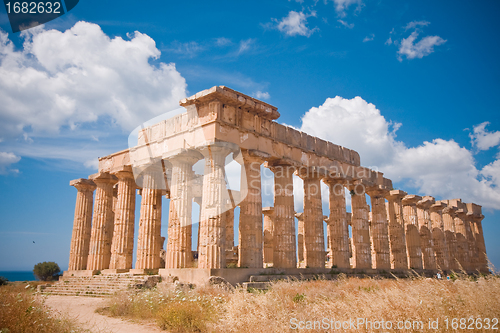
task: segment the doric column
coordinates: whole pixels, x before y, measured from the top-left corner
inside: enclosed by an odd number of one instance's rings
[[[388,230],[388,224],[385,200],[385,196],[390,192],[379,186],[375,187],[367,188],[367,193],[370,197],[372,210],[371,215],[372,216],[370,233],[372,240],[374,256],[373,267],[380,270],[391,270],[390,252]]]
[[[303,217],[304,221],[304,261],[305,267],[314,268],[325,268],[325,250],[324,237],[323,218],[321,192],[321,175],[315,167],[302,167],[298,169],[298,175],[303,179],[304,191],[304,213]]]
[[[482,224],[482,220],[484,219],[484,215],[480,215],[478,216],[474,216],[474,222],[476,226],[477,233],[476,234],[476,239],[478,240],[479,260],[479,268],[480,272],[485,273],[489,273],[488,262],[486,251],[484,238]]]
[[[457,258],[462,268],[466,271],[470,271],[471,269],[469,254],[469,246],[467,236],[468,234],[466,222],[466,218],[467,210],[465,204],[460,202],[459,206],[456,212],[455,221],[455,234],[457,245]]]
[[[205,268],[218,269],[226,267],[225,239],[226,215],[224,210],[229,199],[229,194],[225,179],[225,158],[232,151],[228,146],[220,145],[212,145],[205,148],[201,151],[205,158],[205,162],[203,182],[203,198],[202,200],[200,228],[200,242],[198,258],[198,268]]]
[[[264,245],[263,260],[265,264],[269,265],[273,263],[273,236],[274,214],[274,207],[266,207],[262,209],[264,216],[263,229],[264,237]]]
[[[408,195],[403,198],[402,202],[403,206],[403,212],[405,227],[408,260],[410,269],[423,269],[422,255],[419,230],[418,225],[418,219],[416,203],[422,198],[416,195]]]
[[[329,243],[327,247],[330,248],[331,254],[331,265],[340,268],[350,268],[349,257],[350,259],[349,248],[349,233],[348,226],[350,223],[347,218],[345,192],[345,180],[341,179],[327,178],[323,178],[329,188],[329,205],[330,215],[327,221],[328,226],[327,227],[330,232]]]
[[[142,175],[142,181],[140,217],[138,238],[137,247],[137,255],[135,269],[146,270],[154,270],[160,268],[160,253],[162,246],[161,225],[162,196],[165,190],[161,188],[164,181],[164,175],[160,160],[146,169]]]
[[[352,227],[352,247],[354,267],[360,269],[368,269],[372,268],[371,259],[371,252],[370,235],[368,217],[368,206],[366,202],[365,187],[361,182],[356,181],[349,188],[351,195]]]
[[[117,181],[117,177],[106,172],[102,172],[90,176],[90,179],[93,180],[97,187],[96,192],[94,208],[92,220],[92,226],[90,244],[87,266],[87,270],[100,270],[109,268],[111,253],[111,245],[114,227],[113,222],[113,186]]]
[[[420,235],[421,247],[423,263],[423,268],[427,270],[435,270],[436,268],[435,252],[434,249],[432,235],[432,225],[430,215],[430,207],[435,203],[435,199],[430,196],[425,196],[423,199],[417,202],[417,210],[419,231]]]
[[[89,247],[91,232],[92,213],[93,203],[93,192],[96,187],[95,183],[90,180],[81,178],[70,181],[70,186],[74,186],[77,190],[77,196],[75,208],[74,220],[71,243],[69,265],[68,270],[85,270],[87,266],[87,262],[89,251]]]
[[[170,191],[169,217],[168,228],[168,239],[167,243],[165,268],[187,268],[192,266],[192,249],[191,251],[192,235],[192,209],[193,195],[192,190],[193,186],[192,181],[192,166],[202,157],[200,153],[189,151],[184,151],[168,159],[172,167],[172,179],[169,185]]]
[[[433,246],[435,255],[435,259],[437,268],[445,271],[450,269],[449,266],[449,257],[448,246],[446,240],[442,211],[447,205],[442,202],[437,202],[430,206],[430,217],[432,225],[432,234]]]
[[[134,238],[135,212],[136,190],[136,186],[132,170],[129,166],[114,174],[118,179],[118,186],[117,201],[115,206],[114,221],[114,228],[111,252],[110,269],[132,269]]]
[[[298,267],[305,267],[304,258],[304,249],[305,245],[304,234],[304,213],[296,213],[295,216],[296,217],[298,221],[297,242],[297,251],[298,263]]]
[[[448,247],[449,261],[449,268],[456,271],[460,269],[456,256],[457,252],[457,247],[455,233],[455,222],[454,220],[456,208],[448,206],[443,209],[443,222],[445,233],[446,242]]]
[[[477,271],[479,267],[479,252],[476,238],[475,225],[473,219],[474,213],[469,209],[469,205],[467,203],[467,213],[464,222],[466,223],[467,233],[467,238],[469,246],[469,253],[470,267],[471,271]]]
[[[264,160],[257,152],[242,150],[243,162],[241,168],[241,180],[240,193],[247,193],[246,196],[240,203],[239,234],[239,244],[238,267],[263,268],[263,233],[262,212],[261,173],[260,166]]]
[[[230,262],[229,261],[234,259],[233,256],[234,250],[233,252],[234,246],[234,207],[228,207],[225,213],[226,228],[225,229],[225,244],[226,260],[228,264]],[[228,204],[231,206],[231,203]],[[239,251],[238,254],[239,256]]]
[[[273,240],[274,244],[273,255],[273,267],[278,268],[295,268],[297,264],[296,253],[295,221],[294,212],[293,181],[293,174],[295,169],[292,165],[278,163],[271,166],[274,176],[274,217]]]
[[[389,233],[391,256],[391,265],[393,269],[408,269],[408,262],[406,246],[406,241],[404,225],[402,200],[407,194],[406,192],[399,190],[393,190],[385,197],[388,201],[386,205],[389,224]]]

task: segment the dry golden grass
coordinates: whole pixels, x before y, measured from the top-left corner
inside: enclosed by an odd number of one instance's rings
[[[66,319],[53,317],[45,306],[43,298],[35,295],[36,283],[10,283],[0,287],[0,333],[58,333],[83,332],[83,330],[77,327],[74,322]]]
[[[491,318],[500,318],[500,279],[493,276],[474,280],[464,277],[451,281],[421,278],[399,280],[379,279],[340,278],[336,281],[325,281],[321,280],[306,282],[294,281],[274,283],[268,292],[248,292],[241,289],[227,291],[212,287],[203,287],[192,290],[177,292],[165,285],[152,290],[128,295],[122,294],[110,300],[108,314],[115,315],[156,320],[161,327],[177,332],[294,332],[293,327],[313,327],[299,331],[316,332],[325,332],[325,328],[334,328],[337,320],[337,325],[352,320],[355,328],[345,323],[344,330],[337,327],[337,331],[352,332],[391,331],[398,332],[450,332],[454,322],[460,332],[460,321],[452,322],[454,318],[466,318],[465,325],[471,324],[470,318],[474,318],[473,326],[475,331],[485,331],[479,328],[479,317],[484,329],[488,317],[492,326]],[[376,326],[358,325],[357,318],[366,318]],[[391,321],[393,329],[375,329],[382,319],[387,327]],[[439,320],[437,329],[429,329],[429,320]],[[411,327],[397,329],[398,321]],[[424,328],[418,327],[413,322],[422,322]],[[445,321],[448,317],[448,329]]]

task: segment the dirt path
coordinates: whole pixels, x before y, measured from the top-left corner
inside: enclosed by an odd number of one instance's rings
[[[154,333],[159,332],[166,333],[153,324],[148,323],[144,324],[139,324],[117,318],[113,318],[95,313],[96,308],[104,306],[105,302],[105,298],[93,297],[63,296],[57,296],[53,295],[46,298],[45,304],[61,314],[77,320],[83,328],[88,329],[92,332],[105,333],[111,332],[116,333]]]

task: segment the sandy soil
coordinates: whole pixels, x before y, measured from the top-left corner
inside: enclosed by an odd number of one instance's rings
[[[60,296],[53,295],[47,297],[45,304],[63,315],[75,319],[80,323],[82,327],[96,333],[106,333],[110,332],[117,333],[135,333],[166,332],[161,330],[153,324],[149,323],[140,324],[129,321],[102,315],[95,313],[95,309],[104,306],[105,299],[97,297]]]

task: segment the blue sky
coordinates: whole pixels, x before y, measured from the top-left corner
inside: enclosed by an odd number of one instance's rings
[[[376,168],[393,180],[394,186],[413,194],[432,195],[439,199],[462,198],[483,205],[485,240],[490,261],[500,268],[500,246],[496,240],[500,235],[500,155],[500,108],[496,100],[500,92],[500,44],[498,40],[500,5],[499,1],[386,1],[348,0],[172,2],[102,1],[82,0],[71,12],[45,25],[22,33],[12,34],[4,8],[0,12],[0,270],[29,270],[39,261],[57,261],[63,270],[67,268],[76,191],[68,181],[95,173],[96,158],[126,148],[129,132],[144,121],[176,107],[179,99],[215,85],[225,85],[276,106],[282,115],[278,121],[360,152],[362,165]],[[164,218],[166,222],[168,201],[164,199]],[[296,204],[300,206],[300,192]]]

